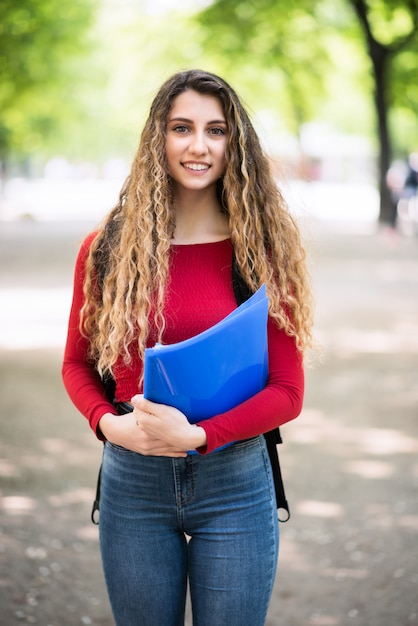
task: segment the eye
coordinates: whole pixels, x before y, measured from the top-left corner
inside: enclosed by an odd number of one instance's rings
[[[180,134],[184,134],[185,133],[189,130],[187,126],[183,124],[178,124],[173,127],[173,131]]]
[[[213,128],[209,129],[210,134],[216,135],[217,136],[221,136],[226,134],[226,130],[224,128],[220,127],[211,127]]]

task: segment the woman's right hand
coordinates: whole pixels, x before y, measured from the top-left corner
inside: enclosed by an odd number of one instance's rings
[[[107,413],[103,415],[99,422],[99,428],[104,436],[109,442],[123,447],[129,450],[148,456],[187,457],[187,452],[176,449],[173,445],[148,434],[136,419],[133,412],[122,415],[115,415],[111,413]]]

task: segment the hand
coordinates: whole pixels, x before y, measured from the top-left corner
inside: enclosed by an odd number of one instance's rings
[[[170,449],[175,449],[179,451],[185,451],[194,449],[207,445],[206,434],[203,428],[189,423],[185,415],[180,411],[173,407],[152,402],[145,399],[141,394],[133,397],[131,401],[134,407],[134,415],[137,426],[142,432],[144,436],[148,436],[150,441],[166,442]]]
[[[206,445],[206,435],[203,429],[195,425],[191,425],[183,414],[175,408],[157,404],[144,399],[143,396],[138,395],[133,398],[134,412],[121,415],[116,415],[109,413],[105,414],[100,420],[99,426],[105,438],[112,443],[144,455],[178,457],[187,457],[186,451]]]
[[[103,415],[99,422],[99,426],[103,434],[108,441],[132,451],[145,455],[176,457],[183,457],[187,456],[185,451],[177,449],[175,446],[147,433],[139,424],[133,412],[122,415],[116,415],[109,413]]]

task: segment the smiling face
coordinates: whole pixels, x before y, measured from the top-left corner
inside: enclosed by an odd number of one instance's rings
[[[179,190],[202,191],[212,187],[215,194],[216,182],[223,174],[225,170],[225,153],[227,145],[227,125],[220,100],[214,96],[201,94],[192,90],[188,90],[177,96],[169,113],[167,123],[166,152],[169,172],[174,184],[174,191]]]

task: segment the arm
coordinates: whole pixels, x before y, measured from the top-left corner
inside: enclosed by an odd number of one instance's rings
[[[67,337],[62,368],[63,382],[70,398],[78,410],[87,418],[91,427],[101,440],[105,439],[98,426],[100,418],[106,413],[116,413],[115,409],[106,397],[105,390],[100,377],[92,364],[88,359],[88,340],[81,335],[79,328],[80,311],[84,301],[83,290],[83,284],[85,273],[85,265],[89,250],[94,234],[90,234],[85,240],[82,245],[76,261],[74,279],[73,297],[69,320]]]
[[[74,289],[62,370],[64,384],[70,398],[76,407],[88,420],[91,427],[99,439],[107,440],[131,450],[147,455],[166,456],[186,456],[186,451],[206,444],[206,433],[197,426],[191,426],[181,412],[174,409],[152,404],[138,396],[135,412],[119,416],[115,408],[106,397],[104,386],[94,366],[88,359],[88,339],[82,336],[79,329],[80,311],[84,303],[83,288],[86,260],[93,235],[86,239],[81,248],[75,265]],[[165,441],[161,437],[160,428],[162,415],[165,423]]]
[[[279,330],[273,322],[269,321],[268,333],[269,349],[269,377],[266,387],[254,396],[231,410],[193,425],[189,423],[183,413],[172,407],[155,403],[144,399],[140,394],[131,400],[135,408],[134,414],[145,441],[147,436],[151,440],[145,443],[152,449],[152,438],[160,438],[180,450],[198,449],[201,454],[206,454],[221,446],[231,442],[256,436],[269,431],[295,418],[301,412],[304,387],[304,379],[301,354],[296,347],[294,339],[287,336],[283,331]]]
[[[278,329],[274,322],[269,319],[268,329],[269,375],[266,387],[254,396],[231,410],[199,423],[200,427],[205,430],[207,438],[207,445],[198,451],[204,454],[209,453],[218,447],[235,440],[246,439],[269,431],[297,417],[301,413],[304,390],[304,374],[301,354],[296,347],[294,338],[287,336],[284,331]]]

